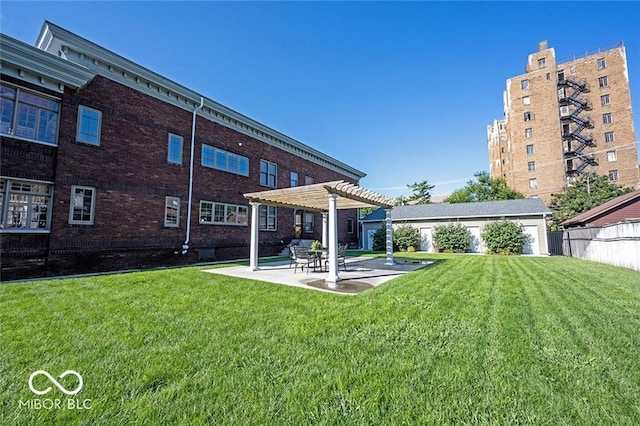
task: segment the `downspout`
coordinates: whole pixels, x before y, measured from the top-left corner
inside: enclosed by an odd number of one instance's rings
[[[197,110],[202,109],[204,104],[204,99],[202,96],[200,100],[200,105],[193,109],[192,128],[191,138],[190,159],[189,190],[188,197],[187,223],[186,226],[186,236],[185,241],[182,246],[182,255],[186,254],[189,248],[190,235],[191,221],[192,205],[193,185],[194,163],[195,139],[196,122]]]

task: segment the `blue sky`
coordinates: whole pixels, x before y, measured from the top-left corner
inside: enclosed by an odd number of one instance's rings
[[[425,180],[436,186],[432,194],[446,194],[464,185],[476,171],[489,169],[485,127],[502,114],[502,96],[506,79],[523,73],[528,54],[535,52],[539,41],[548,40],[559,61],[624,42],[627,52],[635,120],[640,124],[640,2],[219,2],[209,1],[187,2],[142,1],[136,2],[37,2],[1,0],[1,32],[33,45],[45,19],[54,23],[367,173],[360,185],[389,196],[410,195],[405,185]]]

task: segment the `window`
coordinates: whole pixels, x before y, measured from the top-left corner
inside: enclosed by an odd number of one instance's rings
[[[603,115],[603,124],[608,124],[612,123],[612,114],[610,113],[606,113],[604,114]]]
[[[304,221],[304,231],[307,233],[313,233],[314,231],[314,214],[311,212],[305,212]]]
[[[550,73],[546,73],[546,80],[550,80],[551,78]]]
[[[619,179],[618,170],[611,170],[608,172],[608,176],[611,181],[618,181]]]
[[[561,106],[560,108],[560,112],[561,116],[564,116],[569,115],[569,107],[567,106]]]
[[[528,164],[528,171],[534,171],[536,170],[535,161],[529,161]]]
[[[526,151],[527,155],[530,155],[534,154],[534,145],[532,144],[528,144],[530,145],[526,145]]]
[[[60,108],[60,103],[55,100],[23,90],[3,85],[0,85],[0,133],[11,135],[48,144],[55,145],[57,142],[58,120]]]
[[[53,186],[45,183],[4,179],[0,179],[0,231],[7,231],[17,230],[24,231],[37,231],[50,230],[51,214],[51,209]]]
[[[610,143],[610,142],[614,142],[615,138],[614,137],[614,132],[605,132],[604,137],[605,135],[605,142]]]
[[[599,78],[599,87],[607,87],[608,85],[608,80],[607,76],[604,76]]]
[[[557,80],[560,81],[564,81],[565,79],[565,77],[564,70],[560,70],[562,71],[558,71],[557,76]]]
[[[347,233],[349,234],[353,234],[355,231],[354,221],[353,218],[348,218],[347,221]]]
[[[602,106],[609,105],[610,103],[610,99],[609,94],[606,94],[601,96],[601,104]]]
[[[529,112],[524,112],[524,121],[529,121],[533,120],[533,113]]]
[[[259,230],[275,230],[277,229],[276,225],[277,221],[276,219],[277,215],[277,210],[275,206],[259,205]]]
[[[537,189],[538,187],[537,183],[537,179],[536,178],[532,178],[530,179],[529,180],[529,187],[532,189]]]
[[[529,87],[529,80],[527,79],[521,81],[521,89],[528,89]]]
[[[310,185],[315,183],[313,182],[315,182],[313,178],[309,176],[305,176],[305,185]]]
[[[566,92],[566,88],[563,87],[558,89],[558,99],[565,99],[567,97]]]
[[[246,157],[222,150],[203,143],[202,148],[202,157],[201,162],[203,166],[208,167],[244,176],[249,176],[249,159]]]
[[[180,203],[180,197],[165,197],[165,210],[164,227],[179,227]]]
[[[168,140],[168,151],[167,162],[177,164],[182,164],[182,152],[183,138],[177,135],[169,133]]]
[[[291,172],[290,175],[290,185],[291,187],[295,187],[298,186],[298,176],[297,172]]]
[[[533,136],[533,130],[532,128],[529,128],[525,129],[525,137],[528,138],[532,138]]]
[[[95,188],[78,186],[72,186],[71,193],[69,223],[72,224],[93,225],[94,221],[95,205]]]
[[[601,58],[597,59],[597,67],[598,69],[602,69],[606,67],[606,59],[604,58]]]
[[[546,67],[546,58],[542,58],[538,59],[538,68],[541,69]]]
[[[570,74],[572,74],[572,75],[576,73],[576,68],[575,66],[571,66],[570,69]]]
[[[246,206],[221,203],[217,203],[209,201],[200,201],[200,211],[199,222],[203,224],[214,224],[235,225],[246,226],[248,223],[248,207]]]
[[[611,150],[613,151],[607,151],[607,160],[608,162],[612,162],[617,161],[617,155],[615,150]]]
[[[271,187],[275,188],[277,181],[277,164],[273,163],[264,160],[260,160],[260,185]]]
[[[529,96],[525,96],[521,99],[523,100],[523,105],[530,105],[531,101],[530,103],[530,98]]]
[[[78,109],[78,121],[77,126],[76,141],[98,146],[100,145],[101,121],[101,112],[82,105]]]

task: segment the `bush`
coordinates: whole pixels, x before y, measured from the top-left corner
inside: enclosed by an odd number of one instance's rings
[[[373,245],[372,249],[375,251],[386,251],[386,230],[384,226],[376,230],[373,237]]]
[[[529,238],[525,233],[523,225],[508,220],[504,219],[488,223],[484,228],[481,235],[485,245],[488,249],[490,253],[495,254],[509,255],[514,254],[521,254],[524,246],[528,242]]]
[[[436,225],[433,229],[432,237],[434,246],[440,251],[458,253],[462,253],[469,252],[471,244],[472,236],[465,226],[461,224],[444,224],[442,225]]]
[[[406,224],[403,224],[394,229],[393,233],[393,237],[394,249],[402,251],[415,251],[416,247],[420,247],[420,234],[418,229]]]

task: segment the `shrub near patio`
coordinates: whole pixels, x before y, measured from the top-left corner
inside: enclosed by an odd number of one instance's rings
[[[353,425],[433,424],[640,425],[640,273],[572,258],[446,255],[404,252],[396,256],[433,264],[353,297],[222,276],[188,268],[0,285],[0,425],[151,424],[291,425],[296,424]],[[84,378],[84,388],[71,399],[91,401],[87,410],[31,409],[19,403],[36,398],[68,398],[48,381],[37,382],[38,389],[53,388],[48,396],[33,395],[27,383],[32,372],[46,369],[54,378],[72,368]],[[67,376],[59,380],[70,390],[76,386]]]

